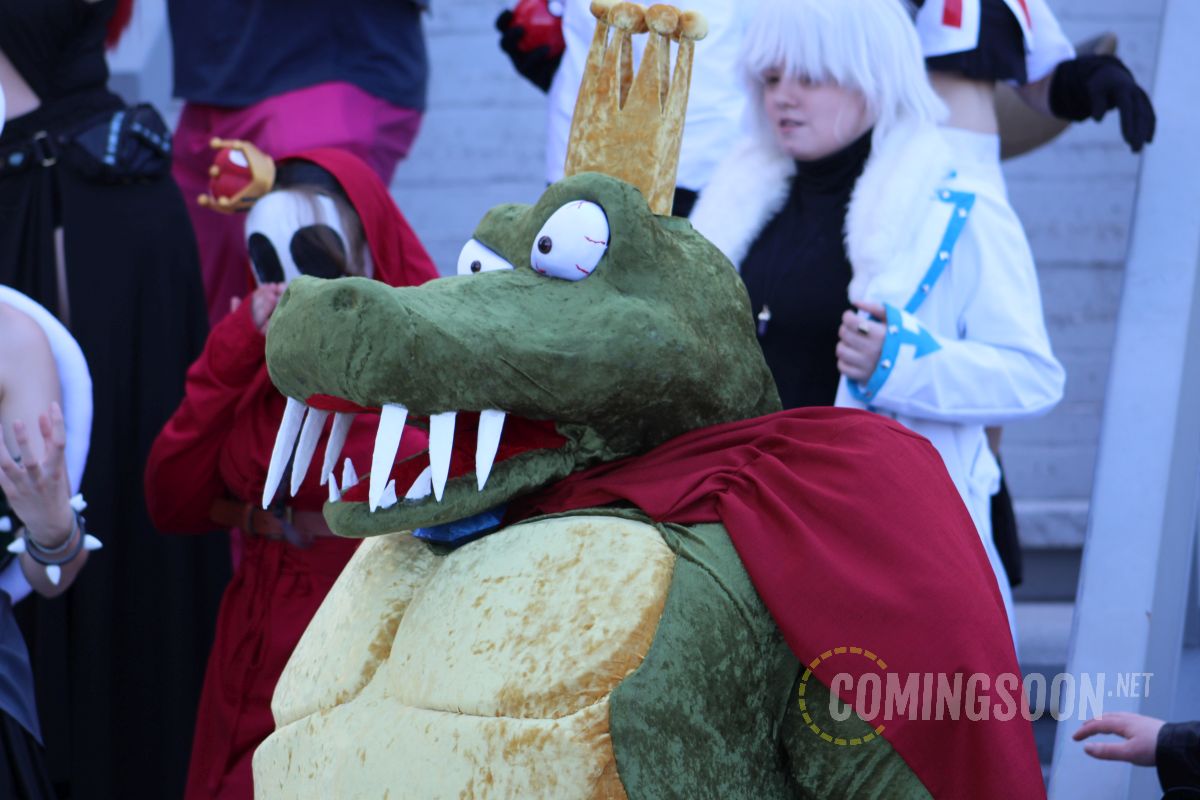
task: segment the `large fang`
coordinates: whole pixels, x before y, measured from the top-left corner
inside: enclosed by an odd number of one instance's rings
[[[434,495],[439,503],[442,499],[449,472],[456,417],[457,412],[450,411],[432,415],[429,420],[429,453]]]
[[[385,404],[382,409],[372,457],[369,491],[369,510],[373,511],[379,508],[398,450],[408,413],[407,407],[397,404]]]
[[[353,413],[338,412],[334,415],[334,419],[327,444],[322,467],[320,483],[324,485],[334,469],[355,416]]]
[[[266,510],[271,504],[296,441],[305,414],[306,406],[301,402],[289,397],[273,449],[263,493],[262,506]]]
[[[478,489],[482,492],[490,474],[498,448],[504,423],[507,412],[491,409],[482,411],[479,419],[476,460],[475,464]]]
[[[343,469],[341,490],[343,493],[359,483],[359,478],[350,458],[347,458],[344,463]]]
[[[395,481],[391,479],[388,483],[381,500],[381,508],[387,509],[395,505],[398,501],[396,490]]]
[[[294,497],[298,491],[308,469],[327,418],[330,412],[317,409],[308,409],[301,431],[298,445],[293,461],[290,486],[290,494]]]
[[[418,476],[406,493],[405,499],[413,501],[421,500],[428,496],[432,493],[432,471],[431,467],[426,467]]]

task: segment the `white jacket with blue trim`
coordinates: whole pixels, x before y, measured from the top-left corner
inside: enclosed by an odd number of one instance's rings
[[[1050,350],[1032,255],[1020,223],[1004,196],[1002,184],[973,169],[955,174],[950,147],[935,125],[908,125],[874,138],[871,155],[853,192],[846,218],[846,248],[853,270],[848,299],[880,303],[888,307],[888,333],[877,371],[864,387],[841,379],[836,404],[869,409],[889,415],[930,439],[941,455],[975,522],[1011,617],[1011,591],[991,537],[990,498],[999,487],[999,468],[987,444],[984,427],[1045,413],[1060,400],[1064,384],[1064,371]],[[761,231],[785,203],[795,163],[762,136],[745,139],[718,169],[691,216],[692,224],[738,266]]]
[[[884,412],[930,439],[940,453],[982,534],[990,539],[989,497],[999,488],[999,469],[987,445],[984,427],[1048,412],[1062,397],[1065,372],[1050,350],[1031,250],[1014,211],[993,183],[953,173],[950,150],[936,127],[914,126],[897,130],[875,148],[854,191],[846,219],[847,252],[854,272],[848,298],[884,304],[887,309],[887,335],[876,371],[864,386],[842,378],[836,404]]]

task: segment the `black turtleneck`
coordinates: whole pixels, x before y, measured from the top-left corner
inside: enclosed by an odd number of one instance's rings
[[[798,162],[786,203],[753,243],[740,269],[749,294],[765,359],[774,376],[784,408],[833,405],[839,378],[835,353],[841,316],[848,307],[847,288],[852,275],[844,245],[844,222],[850,195],[870,152],[871,130],[842,150],[816,161]],[[764,323],[763,306],[769,308],[770,320]]]

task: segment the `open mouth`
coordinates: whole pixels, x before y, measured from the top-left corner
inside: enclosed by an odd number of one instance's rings
[[[403,504],[441,503],[448,482],[475,478],[476,489],[482,493],[494,466],[529,451],[558,449],[567,443],[552,420],[531,420],[496,409],[445,412],[425,417],[412,416],[402,404],[386,404],[381,408],[369,408],[329,395],[311,395],[305,403],[289,397],[272,453],[263,499],[264,509],[271,504],[290,459],[292,463],[291,491],[294,496],[309,468],[326,421],[331,414],[334,418],[321,466],[320,483],[329,487],[329,502],[367,503],[371,512]],[[369,480],[361,482],[349,458],[345,461],[339,482],[336,466],[355,415],[376,412],[380,417],[373,450]],[[407,424],[428,428],[429,449],[397,462],[397,454]]]

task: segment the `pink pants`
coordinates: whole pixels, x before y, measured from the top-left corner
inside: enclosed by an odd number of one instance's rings
[[[406,156],[419,130],[422,113],[392,105],[348,83],[332,82],[284,93],[240,110],[186,103],[174,136],[174,176],[183,192],[198,242],[210,322],[214,326],[229,310],[231,299],[244,296],[251,281],[243,232],[244,214],[227,215],[201,208],[196,199],[208,190],[208,168],[216,154],[208,145],[212,137],[248,140],[274,157],[316,147],[340,147],[360,157],[389,185],[398,162]]]

